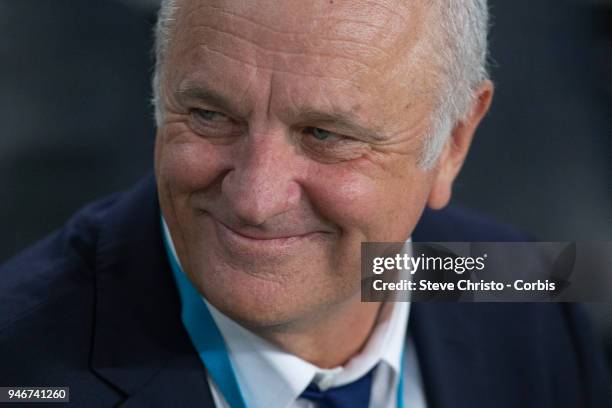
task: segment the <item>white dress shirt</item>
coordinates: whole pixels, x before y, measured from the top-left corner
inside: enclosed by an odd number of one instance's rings
[[[248,408],[316,408],[315,403],[298,397],[313,380],[323,390],[353,382],[369,372],[373,367],[377,366],[373,376],[370,407],[395,408],[396,404],[402,353],[405,349],[404,368],[404,408],[426,408],[416,354],[412,341],[405,341],[410,304],[406,302],[386,303],[381,311],[374,330],[362,352],[351,359],[345,366],[328,369],[319,368],[302,359],[286,352],[249,331],[229,318],[205,301],[226,343],[239,385]],[[217,408],[229,408],[213,380],[209,377],[214,400]]]
[[[329,369],[320,368],[296,356],[284,351],[236,323],[202,298],[209,310],[225,341],[237,381],[248,408],[317,408],[315,403],[299,397],[313,380],[321,390],[344,385],[359,379],[375,367],[369,406],[375,408],[397,408],[397,391],[402,365],[404,379],[402,396],[405,408],[426,408],[424,395],[417,358],[413,342],[408,338],[406,342],[410,302],[388,302],[383,305],[376,322],[374,330],[363,350],[357,355],[350,359],[346,365]],[[217,408],[231,408],[224,399],[213,379],[209,376],[213,398]],[[164,233],[171,250],[176,258],[176,252],[170,235],[164,220]],[[401,356],[405,354],[403,363]]]

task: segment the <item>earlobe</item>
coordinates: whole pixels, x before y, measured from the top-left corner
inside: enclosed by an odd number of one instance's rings
[[[439,160],[438,166],[433,170],[434,174],[427,202],[428,207],[435,210],[443,208],[450,202],[453,177],[449,179],[448,165],[449,157],[451,146],[450,139],[445,146]]]
[[[487,80],[483,82],[477,90],[473,105],[470,113],[456,124],[444,148],[434,172],[433,180],[427,204],[431,209],[440,209],[446,206],[449,202],[452,195],[452,185],[460,170],[464,162],[472,142],[475,131],[482,119],[489,109],[492,100],[493,92],[493,86],[492,82]]]

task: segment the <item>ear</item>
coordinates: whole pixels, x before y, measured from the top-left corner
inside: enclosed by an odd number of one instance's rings
[[[476,129],[482,119],[489,109],[492,100],[493,92],[493,86],[492,82],[487,80],[482,83],[477,90],[470,114],[456,124],[440,156],[438,163],[436,167],[431,190],[428,199],[428,206],[433,209],[440,209],[446,206],[450,200],[452,193],[452,185],[464,162],[473,138]]]

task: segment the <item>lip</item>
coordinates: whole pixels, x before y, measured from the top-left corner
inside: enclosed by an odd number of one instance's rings
[[[244,250],[250,252],[261,252],[273,254],[286,251],[305,242],[322,233],[318,232],[312,232],[295,235],[274,236],[266,235],[256,235],[252,233],[239,232],[211,216],[210,219],[214,224],[217,235],[220,240],[233,250]]]

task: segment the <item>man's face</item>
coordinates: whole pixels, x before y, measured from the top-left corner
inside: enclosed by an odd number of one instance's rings
[[[175,31],[165,62],[163,86],[165,117],[157,135],[156,170],[161,206],[184,269],[207,299],[222,311],[245,324],[255,326],[276,325],[315,315],[358,296],[360,285],[360,243],[364,241],[405,241],[416,225],[436,179],[436,170],[425,172],[418,166],[422,145],[434,108],[435,74],[427,58],[428,28],[432,12],[419,2],[321,1],[187,1],[180,2]]]

